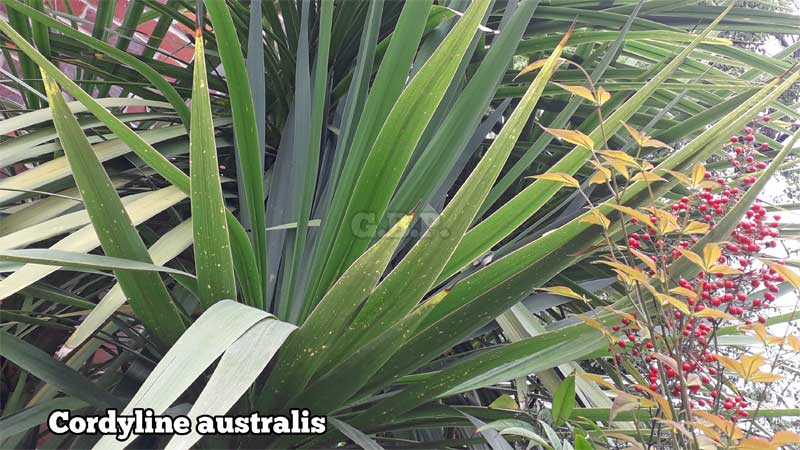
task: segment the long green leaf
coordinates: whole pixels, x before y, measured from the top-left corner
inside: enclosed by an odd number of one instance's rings
[[[42,75],[60,142],[71,167],[73,176],[80,191],[94,228],[107,256],[132,259],[152,264],[147,249],[134,226],[102,165],[95,155],[77,121],[67,107],[59,87],[43,70]],[[165,344],[169,345],[176,341],[185,328],[179,312],[168,293],[159,275],[151,272],[141,272],[119,269],[114,272],[133,309],[150,331]]]
[[[222,194],[207,80],[205,60],[205,53],[202,30],[198,29],[195,41],[194,79],[192,97],[192,115],[193,123],[190,130],[190,151],[191,205],[193,221],[194,251],[200,298],[204,308],[208,308],[217,301],[236,298],[236,286],[228,227],[226,219],[226,209]]]
[[[261,393],[259,407],[265,410],[274,410],[281,406],[291,397],[299,393],[314,375],[318,368],[329,355],[332,348],[354,316],[365,299],[371,293],[398,247],[414,216],[409,213],[390,229],[383,237],[352,264],[330,289],[300,328],[289,340],[278,358],[278,363]]]
[[[0,354],[21,368],[47,383],[51,384],[64,393],[99,407],[117,407],[121,406],[121,401],[62,363],[55,361],[52,357],[33,345],[5,331],[0,330]]]
[[[85,45],[105,54],[114,59],[136,70],[163,93],[165,97],[179,115],[188,130],[190,123],[190,113],[182,98],[171,84],[160,74],[147,64],[130,54],[104,42],[95,36],[91,37],[56,20],[16,0],[8,0],[4,2],[8,7],[16,10],[47,27],[55,29]]]
[[[376,375],[376,379],[393,379],[398,373],[418,367],[419,360],[432,357],[452,345],[520,299],[534,287],[541,285],[565,267],[576,262],[587,248],[599,239],[599,232],[590,230],[592,226],[581,222],[577,218],[568,224],[521,248],[472,275],[456,285],[450,295],[454,300],[442,304],[430,316],[429,324],[423,326],[418,334]],[[707,156],[735,130],[739,129],[747,121],[800,77],[800,71],[780,83],[776,80],[731,113],[722,121],[688,146],[670,157],[671,161],[663,163],[661,167],[668,170],[683,167],[691,167],[692,162]],[[646,183],[638,182],[631,187],[630,196],[642,191]],[[425,358],[421,358],[420,353],[428,354]],[[442,339],[445,335],[453,338]],[[569,357],[559,363],[568,361]]]
[[[537,180],[505,204],[493,214],[470,230],[443,273],[443,278],[451,275],[474,260],[523,223],[560,189],[561,183],[545,180]],[[597,128],[589,136],[599,146],[605,136],[610,136],[623,126],[622,125],[686,59],[692,50],[698,46],[711,32],[717,23],[724,17],[724,12],[677,55],[643,87],[639,90]],[[549,171],[573,174],[586,163],[592,151],[577,145],[573,150],[552,167]],[[732,7],[732,2],[727,11]]]
[[[349,147],[340,147],[339,153],[346,155],[341,176],[337,179],[336,189],[323,227],[311,272],[312,284],[307,295],[310,299],[307,303],[302,316],[306,316],[336,278],[335,270],[328,265],[335,251],[339,255],[342,251],[339,235],[352,233],[350,222],[346,222],[345,215],[353,194],[354,188],[372,147],[387,118],[392,112],[392,108],[405,85],[409,69],[422,35],[424,22],[431,7],[431,0],[405,2],[385,58],[380,66],[371,91],[358,118],[355,134]],[[371,12],[380,14],[379,4]],[[356,122],[349,122],[349,128],[354,127]],[[345,130],[345,137],[350,136],[350,130]],[[362,82],[366,83],[369,77],[365,76]]]
[[[0,29],[28,56],[36,62],[40,69],[58,82],[73,96],[108,127],[124,142],[150,167],[187,195],[190,191],[189,177],[131,129],[84,91],[53,64],[45,58],[22,37],[3,21],[0,19]],[[226,212],[232,250],[238,276],[246,298],[250,304],[263,304],[262,278],[258,269],[256,256],[245,231],[240,224],[230,212]],[[121,99],[132,102],[136,99]]]
[[[262,283],[266,281],[267,265],[267,248],[264,198],[263,155],[264,150],[260,143],[252,94],[241,46],[226,2],[213,0],[205,2],[209,15],[214,26],[219,54],[225,71],[234,125],[235,148],[242,166],[242,173],[245,190],[246,207],[252,226],[253,246]]]
[[[102,297],[98,303],[91,308],[91,312],[86,316],[58,351],[57,355],[61,360],[89,339],[125,302],[126,298],[120,286],[116,284]],[[149,252],[155,264],[163,265],[188,248],[192,242],[192,221],[189,219],[161,236],[150,248]]]
[[[389,201],[411,156],[435,110],[442,99],[481,20],[489,5],[489,1],[479,0],[474,2],[435,52],[411,81],[392,109],[371,150],[353,190],[353,194],[342,221],[347,226],[341,229],[336,240],[336,247],[321,281],[326,285],[328,279],[335,278],[354,260],[362,253],[373,237],[364,237],[362,233],[354,233],[348,226],[354,224],[358,215],[371,215],[367,218],[377,224],[381,222]]]
[[[433,285],[469,226],[475,218],[479,208],[505,163],[558,63],[570,33],[568,33],[546,61],[540,72],[484,157],[475,168],[443,212],[401,262],[379,286],[367,302],[350,328],[350,333],[341,341],[343,351],[349,345],[355,345],[370,337],[375,331],[389,327],[409,312]]]
[[[170,273],[193,277],[191,274],[175,269],[134,260],[115,257],[88,254],[48,249],[26,249],[24,250],[0,250],[0,261],[12,261],[30,264],[56,265],[79,269],[92,269],[101,270],[118,269],[138,271]]]

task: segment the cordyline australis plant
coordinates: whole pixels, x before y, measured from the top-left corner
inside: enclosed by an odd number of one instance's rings
[[[113,1],[99,2],[91,28],[58,2],[4,0],[0,51],[11,78],[0,145],[0,260],[2,387],[1,448],[354,448],[466,448],[488,444],[495,450],[532,445],[561,450],[625,446],[683,448],[778,446],[798,440],[789,430],[756,428],[759,417],[799,416],[800,411],[768,404],[748,393],[770,388],[771,369],[796,350],[797,337],[769,335],[767,325],[793,320],[794,315],[774,315],[780,289],[797,284],[797,274],[760,252],[790,233],[756,196],[776,171],[793,162],[796,111],[780,102],[800,78],[790,59],[798,44],[770,58],[711,34],[717,30],[800,35],[796,16],[724,5],[687,7],[685,2],[608,2],[470,1],[285,1],[131,2],[117,28]],[[54,409],[89,416],[110,408],[189,416],[289,415],[294,408],[329,417],[325,435],[265,433],[143,436],[55,435],[44,425]],[[753,336],[773,353],[731,348],[724,339],[736,334]],[[153,21],[151,35],[133,31]]]

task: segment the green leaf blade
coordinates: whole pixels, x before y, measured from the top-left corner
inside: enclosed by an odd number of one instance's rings
[[[192,97],[192,117],[193,121],[190,132],[190,151],[191,203],[193,222],[194,248],[198,285],[204,309],[223,299],[236,299],[236,289],[232,255],[226,216],[226,209],[222,194],[207,80],[202,31],[198,30],[195,42],[195,56],[194,79]]]

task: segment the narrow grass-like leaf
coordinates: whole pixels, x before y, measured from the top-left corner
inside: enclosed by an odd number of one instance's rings
[[[98,118],[124,142],[150,167],[187,195],[190,191],[190,178],[145,140],[84,91],[53,64],[45,58],[22,37],[0,19],[0,29],[28,56],[36,62],[42,72],[46,73],[59,83],[88,110]],[[231,213],[226,210],[226,217],[230,233],[231,246],[238,276],[245,296],[250,304],[263,305],[262,277],[257,265],[257,260],[252,246],[244,229]],[[123,102],[134,102],[136,99],[117,99]]]
[[[524,222],[560,189],[560,185],[543,180],[535,182],[514,197],[486,219],[471,229],[460,245],[444,272],[443,277],[451,275],[485,252]],[[648,98],[686,59],[692,50],[700,44],[724,16],[724,14],[713,22],[645,85],[604,121],[603,125],[589,135],[590,139],[595,142],[602,142],[604,137],[615,133]],[[591,154],[591,150],[576,145],[572,151],[550,168],[550,172],[563,172],[571,175],[584,165]]]
[[[77,269],[114,270],[126,270],[170,273],[193,277],[191,274],[175,269],[134,260],[115,257],[88,254],[49,249],[26,249],[24,250],[0,250],[0,261],[12,261],[30,264],[57,265]]]
[[[228,227],[226,219],[226,209],[222,195],[217,155],[206,74],[205,53],[202,30],[198,28],[195,40],[195,52],[194,79],[192,97],[192,115],[193,123],[190,130],[190,162],[191,190],[195,261],[201,300],[204,308],[208,308],[216,302],[225,299],[236,299],[236,286]]]
[[[36,21],[46,26],[57,30],[89,47],[106,54],[110,57],[136,70],[163,93],[165,97],[182,119],[184,126],[188,128],[190,117],[189,110],[183,99],[169,82],[160,74],[147,64],[141,61],[134,56],[113,46],[96,37],[91,37],[56,20],[16,0],[7,0],[5,4]]]
[[[450,295],[456,300],[443,304],[430,315],[431,323],[423,326],[417,336],[386,365],[375,378],[379,379],[394,378],[398,372],[416,367],[409,356],[414,355],[414,360],[419,361],[421,351],[432,357],[457,342],[482,324],[499,314],[535,287],[540,286],[565,267],[577,261],[582,251],[600,238],[600,232],[588,230],[594,226],[583,223],[578,218],[482,269],[456,285]],[[778,79],[767,86],[720,122],[662,164],[668,170],[706,157],[736,129],[740,128],[750,117],[783,92],[800,76],[799,71],[780,83]],[[644,190],[648,183],[638,182],[626,190],[626,198],[633,197]],[[520,271],[511,267],[521,262],[517,257],[532,258],[518,266]],[[659,184],[651,185],[658,196]],[[441,339],[445,334],[455,339]],[[558,363],[567,362],[569,358]]]
[[[52,359],[52,357],[33,345],[5,331],[0,330],[0,355],[41,380],[54,386],[59,390],[69,395],[99,407],[120,407],[122,402],[70,368]]]
[[[384,448],[378,444],[375,440],[371,438],[357,429],[335,418],[328,418],[328,422],[332,424],[343,434],[364,450],[384,450]]]
[[[390,229],[383,237],[352,264],[330,289],[300,328],[289,340],[278,358],[279,362],[264,388],[259,401],[264,410],[272,410],[283,405],[288,398],[299,393],[313,376],[318,368],[330,355],[330,350],[355,315],[360,306],[376,285],[400,243],[414,216],[409,213]]]
[[[72,411],[81,409],[90,405],[86,402],[75,397],[60,397],[33,405],[22,410],[0,419],[0,442],[15,434],[20,433],[46,422],[50,414],[58,410],[65,410]]]
[[[156,191],[160,193],[156,198],[145,196],[127,204],[125,208],[134,225],[138,225],[187,197],[175,187],[169,187]],[[26,265],[0,281],[0,299],[3,299],[23,289],[59,269],[58,266]],[[96,230],[90,224],[78,230],[73,232],[52,245],[49,249],[77,252],[87,252],[99,246],[101,242],[98,237]]]
[[[303,302],[294,295],[299,286],[305,286],[307,280],[301,274],[308,237],[308,222],[310,217],[318,175],[318,169],[320,157],[320,147],[326,133],[323,127],[327,102],[327,84],[332,22],[334,10],[334,0],[322,0],[320,7],[320,26],[312,92],[313,96],[309,100],[311,130],[295,117],[296,131],[294,141],[298,154],[304,150],[296,145],[306,142],[307,151],[305,159],[305,167],[299,167],[303,173],[299,180],[297,203],[297,232],[293,235],[294,243],[293,256],[291,257],[292,267],[288,277],[288,290],[284,299],[295,304],[289,315],[292,321],[297,321],[304,308]],[[298,67],[297,74],[304,73],[304,78],[307,68]],[[308,24],[301,25],[301,33],[305,33]],[[300,112],[297,108],[299,102],[295,101],[295,113]],[[300,137],[301,133],[306,135],[305,140]],[[304,63],[308,64],[308,53]],[[302,84],[298,82],[298,91]],[[297,63],[304,62],[301,58]],[[300,131],[301,126],[306,129]]]
[[[226,76],[226,81],[230,98],[234,129],[235,145],[239,160],[242,164],[242,175],[246,193],[245,198],[252,229],[253,246],[262,283],[266,280],[267,266],[267,249],[264,199],[263,158],[262,154],[264,150],[258,135],[259,124],[257,123],[252,94],[241,46],[226,2],[213,0],[205,3],[214,28],[219,53]]]
[[[412,208],[419,200],[428,198],[441,180],[446,177],[458,157],[460,148],[464,147],[470,138],[470,133],[464,131],[476,127],[493,97],[494,92],[512,57],[516,47],[538,4],[537,0],[529,0],[522,3],[514,12],[510,20],[492,46],[465,88],[420,157],[411,169],[392,200],[391,210],[402,211]],[[527,91],[527,87],[523,87],[523,91]],[[552,47],[558,43],[558,38]]]
[[[321,298],[336,278],[336,269],[332,266],[337,264],[347,243],[339,240],[340,234],[351,235],[353,231],[348,228],[354,222],[347,222],[345,217],[357,181],[375,141],[406,83],[409,69],[422,35],[425,20],[431,7],[431,0],[422,0],[404,3],[391,43],[377,73],[373,86],[357,122],[357,127],[350,146],[340,148],[339,152],[346,153],[346,158],[326,218],[315,254],[315,259],[311,272],[311,284],[307,295],[310,299],[303,314],[304,317],[310,312],[316,301]],[[354,121],[349,127],[356,126]],[[348,262],[340,269],[347,267]],[[372,11],[378,13],[378,8]]]
[[[73,115],[67,108],[59,86],[42,71],[43,78],[58,135],[83,200],[104,251],[108,256],[132,259],[147,263],[152,263],[146,248],[100,162],[97,158]],[[166,345],[172,344],[181,334],[185,328],[181,317],[159,275],[151,272],[139,272],[120,269],[114,271],[135,312],[152,333]]]
[[[558,63],[569,36],[569,32],[553,52],[500,133],[453,199],[420,240],[380,285],[369,299],[350,328],[350,332],[342,341],[342,350],[347,346],[371,337],[371,332],[388,327],[407,314],[433,285],[477,213],[479,208],[505,163]]]
[[[91,308],[91,312],[86,316],[58,351],[57,356],[62,359],[92,336],[125,302],[126,298],[119,284],[115,284],[103,297],[98,303]],[[163,265],[188,248],[192,242],[192,223],[189,219],[166,233],[150,247],[149,252],[155,264]]]
[[[0,121],[0,134],[6,134],[39,124],[52,120],[52,111],[48,108],[44,108],[11,117]],[[94,100],[96,104],[106,108],[112,108],[134,106],[141,106],[163,108],[170,108],[169,103],[133,98],[99,98]],[[89,110],[81,101],[72,101],[67,103],[69,110],[74,113],[80,113]]]

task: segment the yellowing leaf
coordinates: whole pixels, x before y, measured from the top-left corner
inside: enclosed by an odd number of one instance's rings
[[[535,61],[527,66],[514,77],[515,79],[528,73],[532,72],[541,68],[547,63],[547,59],[541,59]],[[566,60],[562,58],[558,58],[558,65],[563,64]]]
[[[800,444],[800,436],[797,432],[786,430],[776,432],[770,442],[773,445],[778,447],[793,444]]]
[[[597,89],[597,96],[588,88],[581,86],[576,86],[566,85],[553,82],[559,87],[569,92],[592,102],[597,105],[601,105],[610,99],[610,94],[601,87]]]
[[[659,408],[666,419],[671,420],[674,418],[671,411],[669,401],[665,398],[657,393],[653,392],[648,389],[644,391],[659,405]]]
[[[604,88],[600,86],[596,89],[597,93],[596,104],[601,105],[602,105],[606,102],[611,99],[611,94],[604,89]]]
[[[693,252],[689,250],[679,248],[677,249],[681,254],[681,255],[685,257],[698,266],[705,269],[704,261],[700,256]]]
[[[540,288],[539,290],[552,293],[553,294],[571,298],[580,300],[586,302],[590,301],[587,298],[575,292],[568,287],[562,286],[554,286],[552,287]]]
[[[611,171],[596,160],[593,159],[589,161],[597,168],[597,172],[595,172],[589,180],[590,184],[603,184],[609,181],[611,177]]]
[[[727,275],[735,275],[743,273],[739,270],[726,265],[714,265],[710,267],[709,266],[708,271],[715,274],[719,273]]]
[[[683,185],[687,187],[691,187],[693,185],[692,181],[689,177],[684,174],[680,172],[669,170],[671,171],[666,171],[674,177]]]
[[[749,380],[755,382],[767,383],[771,383],[779,380],[783,378],[783,376],[767,372],[759,372],[753,373]]]
[[[623,123],[624,126],[628,132],[634,139],[635,142],[641,147],[644,141],[644,138],[640,132],[634,128],[625,123]]]
[[[703,223],[698,221],[690,221],[683,230],[683,233],[688,234],[704,234],[709,231],[710,227],[707,223]]]
[[[613,267],[618,274],[626,275],[622,277],[625,282],[629,284],[634,284],[629,281],[635,280],[648,286],[649,277],[643,272],[640,269],[628,266],[624,264],[614,261],[598,261],[599,264],[605,264]]]
[[[599,184],[601,185],[606,183],[610,180],[610,176],[601,171],[596,171],[589,179],[590,186],[592,184]]]
[[[697,162],[694,166],[692,170],[692,186],[698,186],[704,179],[706,171],[704,166],[701,162]]]
[[[627,124],[623,123],[624,126],[629,133],[634,139],[639,146],[644,148],[647,147],[655,148],[662,147],[669,147],[666,144],[650,137],[646,134],[640,132]]]
[[[559,182],[565,185],[576,188],[580,188],[580,184],[575,178],[568,174],[562,173],[546,173],[544,174],[528,177],[526,178],[531,178],[543,180]]]
[[[587,316],[579,314],[574,314],[578,319],[585,323],[592,328],[596,330],[601,332],[609,341],[613,343],[615,339],[613,335],[607,330],[605,326],[596,320]]]
[[[611,204],[607,205],[619,211],[620,211],[629,216],[637,219],[644,224],[649,224],[650,220],[649,216],[632,208],[623,205]]]
[[[588,214],[582,217],[578,222],[600,225],[603,229],[607,230],[611,223],[609,219],[602,214],[599,210],[595,209],[591,209]]]
[[[606,149],[604,150],[599,150],[595,152],[601,155],[607,159],[612,159],[621,161],[626,163],[630,167],[639,167],[639,165],[634,158],[625,152],[617,150],[610,150]]]
[[[701,311],[699,311],[692,314],[696,317],[711,318],[720,319],[726,319],[730,320],[735,318],[731,315],[719,310],[711,308],[706,308]]]
[[[710,423],[730,438],[736,440],[740,439],[744,437],[744,432],[733,423],[708,412],[701,410],[693,410],[692,413],[696,416]]]
[[[768,450],[776,448],[766,439],[761,437],[753,436],[754,437],[749,437],[739,441],[735,447],[738,450]]]
[[[783,377],[779,375],[760,371],[760,367],[764,365],[765,361],[764,357],[760,354],[750,355],[745,354],[741,356],[739,361],[723,355],[716,355],[717,359],[724,367],[738,375],[746,381],[769,383],[776,381]]]
[[[596,104],[596,100],[591,90],[585,87],[581,86],[571,86],[553,82],[556,85],[560,87],[560,88],[580,97],[590,101]]]
[[[603,386],[612,391],[618,393],[624,393],[621,391],[613,384],[600,375],[582,372],[580,373],[576,373],[576,376],[583,379],[591,381]]]
[[[642,147],[651,148],[671,148],[667,144],[659,140],[651,138],[652,137],[646,137],[643,143]]]
[[[703,253],[704,269],[708,271],[711,266],[716,264],[718,259],[721,255],[721,249],[719,245],[715,243],[707,243],[703,249]]]
[[[706,437],[711,439],[718,443],[723,439],[720,433],[716,431],[713,427],[709,426],[705,423],[702,423],[693,421],[691,422],[687,422],[695,428],[700,430],[704,433]],[[698,437],[703,437],[702,435]],[[713,447],[715,449],[717,448]]]
[[[800,353],[800,337],[799,337],[795,335],[791,335],[787,337],[786,342],[793,350],[794,352],[799,353]]]
[[[558,129],[543,127],[544,130],[550,134],[572,144],[580,146],[590,150],[594,149],[594,143],[590,137],[577,130]]]
[[[623,176],[626,180],[630,178],[628,167],[628,163],[621,160],[616,159],[612,159],[606,158],[606,163],[615,169],[616,172]]]
[[[636,250],[634,247],[629,250],[641,261],[649,268],[654,272],[657,272],[657,267],[655,263],[651,258],[640,251]]]
[[[763,324],[759,323],[753,323],[749,325],[744,325],[739,328],[745,330],[753,331],[753,333],[759,340],[765,344],[779,344],[784,342],[784,339],[776,336],[771,335]]]
[[[677,219],[672,213],[658,209],[652,209],[651,212],[658,219],[656,225],[659,231],[663,234],[672,233],[670,232],[678,231],[680,228],[678,224]]]
[[[687,288],[681,287],[676,287],[671,289],[670,288],[669,292],[675,294],[683,296],[689,298],[695,298],[697,297],[697,293]]]
[[[633,176],[631,180],[642,180],[646,181],[650,183],[657,181],[665,181],[664,178],[651,172],[639,172]]]
[[[656,299],[663,305],[669,304],[679,310],[685,314],[689,314],[690,310],[688,304],[676,298],[669,295],[657,292],[655,289],[650,289]]]

